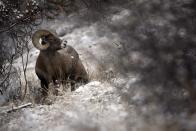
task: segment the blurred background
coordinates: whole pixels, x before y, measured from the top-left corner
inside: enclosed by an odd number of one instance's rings
[[[196,118],[195,114],[196,108],[196,29],[196,1],[192,0],[88,0],[0,0],[0,97],[0,106],[19,105],[24,102],[35,102],[35,107],[29,109],[16,112],[18,113],[3,114],[0,119],[0,125],[2,130],[26,130],[30,127],[34,130],[48,130],[99,131],[114,130],[141,131],[145,130],[150,131],[194,131],[196,128]],[[73,46],[78,52],[89,74],[91,81],[100,81],[98,85],[91,83],[83,89],[79,88],[74,97],[67,94],[66,98],[59,98],[52,107],[36,105],[35,99],[38,99],[40,84],[34,72],[35,62],[39,51],[34,48],[31,42],[32,35],[36,30],[41,28],[55,30],[59,37],[68,41],[68,44]],[[72,125],[65,117],[60,120],[68,122],[70,126],[54,128],[54,126],[48,129],[46,124],[48,116],[52,116],[64,106],[58,106],[59,101],[70,101],[70,105],[65,108],[73,109],[77,108],[75,116],[78,117],[76,122],[74,115],[69,118],[73,118]],[[101,98],[107,101],[100,104],[106,111],[95,109],[98,102],[86,102],[85,100],[92,98],[91,94],[95,94],[95,99]],[[86,104],[87,113],[82,116],[78,114],[84,111],[77,109]],[[33,123],[32,125],[23,121],[30,121],[36,119],[43,122],[44,124]],[[42,118],[29,117],[27,115],[41,114]],[[79,107],[72,107],[75,101]],[[110,103],[114,103],[113,107],[107,107]],[[117,121],[113,122],[114,117],[118,117]],[[69,96],[75,100],[67,100]],[[77,122],[84,119],[84,123]],[[114,112],[110,114],[112,109],[115,108]],[[84,99],[84,103],[78,100]],[[45,110],[40,112],[41,107]],[[92,119],[88,118],[91,113]],[[42,114],[49,112],[46,116]],[[53,117],[50,119],[59,119]],[[15,122],[18,118],[19,122]],[[112,128],[114,124],[116,128]],[[24,101],[23,96],[26,96]]]

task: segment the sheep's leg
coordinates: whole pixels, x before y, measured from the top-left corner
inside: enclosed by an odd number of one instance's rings
[[[85,79],[81,76],[74,76],[74,78],[71,82],[71,91],[72,91],[76,90],[77,86],[82,85],[80,84],[85,84],[89,81],[86,79]]]
[[[48,94],[48,83],[43,81],[41,81],[42,93],[42,95],[46,97]]]
[[[71,82],[71,91],[75,91],[76,90],[75,86],[75,82]]]

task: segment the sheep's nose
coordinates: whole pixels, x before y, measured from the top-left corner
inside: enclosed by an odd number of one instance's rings
[[[65,39],[63,42],[64,47],[65,46],[67,45],[67,41]]]
[[[61,44],[61,48],[66,48],[67,44],[67,41],[66,40],[62,40]]]

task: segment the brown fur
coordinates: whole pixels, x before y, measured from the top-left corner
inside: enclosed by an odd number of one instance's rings
[[[80,59],[78,54],[74,48],[70,46],[66,45],[62,45],[62,41],[57,37],[53,35],[48,35],[47,38],[46,42],[50,43],[49,44],[49,47],[45,50],[40,50],[40,53],[37,59],[35,69],[37,75],[41,82],[41,87],[45,90],[47,90],[50,83],[57,84],[54,82],[58,81],[62,81],[60,82],[67,81],[69,78],[71,81],[80,82],[87,82],[88,80],[88,76],[86,71]]]

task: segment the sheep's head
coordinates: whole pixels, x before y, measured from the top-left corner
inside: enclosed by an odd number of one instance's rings
[[[58,37],[57,35],[47,30],[40,30],[36,31],[33,35],[32,40],[33,44],[37,49],[42,50],[58,50],[63,48],[66,47],[66,41],[62,42],[63,41],[59,38]]]

